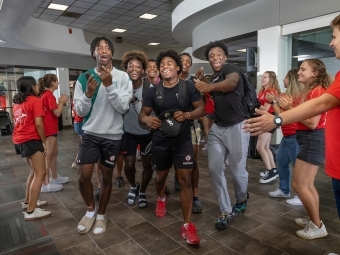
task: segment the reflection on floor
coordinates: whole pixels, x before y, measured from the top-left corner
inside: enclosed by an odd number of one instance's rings
[[[190,247],[179,237],[182,216],[180,204],[180,193],[173,190],[173,170],[167,179],[170,194],[167,206],[167,215],[161,219],[156,217],[154,211],[157,197],[152,182],[146,191],[149,205],[146,209],[139,209],[137,205],[129,206],[126,201],[129,185],[119,188],[113,185],[112,195],[106,213],[109,219],[108,230],[106,234],[98,236],[92,234],[78,235],[76,228],[77,224],[86,211],[86,207],[78,191],[77,175],[71,166],[77,151],[79,137],[71,130],[63,130],[58,136],[59,147],[58,172],[62,175],[70,177],[70,181],[62,191],[46,194],[41,194],[40,199],[49,201],[46,209],[53,211],[53,216],[45,219],[31,222],[24,221],[20,203],[24,197],[24,188],[29,169],[24,160],[14,153],[10,137],[0,138],[0,254],[134,254],[230,254],[273,255],[277,254],[308,255],[327,254],[331,252],[340,254],[340,222],[337,218],[335,203],[331,187],[330,179],[321,167],[316,177],[315,184],[319,193],[321,217],[327,228],[329,234],[326,238],[310,241],[305,241],[295,236],[295,231],[301,229],[292,219],[306,215],[303,206],[292,206],[285,203],[285,199],[268,197],[268,192],[277,189],[278,180],[268,184],[258,184],[259,172],[264,170],[261,160],[248,160],[250,202],[245,214],[233,220],[225,231],[217,232],[214,227],[214,222],[219,213],[217,199],[212,187],[208,172],[206,152],[200,152],[199,160],[200,176],[199,191],[204,213],[192,215],[192,219],[199,231],[201,242],[200,247]],[[228,168],[226,172],[232,203],[235,203],[233,187]],[[137,169],[139,179],[141,166],[139,162]],[[96,183],[94,176],[92,181]]]

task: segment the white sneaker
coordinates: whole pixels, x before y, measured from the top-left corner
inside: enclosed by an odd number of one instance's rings
[[[286,202],[287,203],[291,205],[303,205],[301,201],[298,196],[293,196],[295,197],[291,199],[287,199]]]
[[[43,201],[37,200],[36,208],[41,208],[39,207],[45,206],[47,205],[47,201]],[[26,204],[23,202],[21,202],[22,208],[23,210],[27,210],[28,206],[28,204]]]
[[[63,187],[63,185],[61,184],[57,184],[49,183],[49,184],[45,186],[45,185],[42,184],[41,191],[43,193],[49,192],[53,192],[60,191]]]
[[[33,220],[40,219],[48,217],[52,215],[52,212],[50,211],[46,211],[43,209],[37,208],[32,212],[34,213],[28,214],[27,212],[23,212],[24,216],[24,219],[27,220]]]
[[[274,191],[270,192],[269,191],[269,195],[272,197],[290,197],[290,193],[287,194],[283,193],[279,188]]]
[[[310,218],[309,216],[305,216],[304,218],[296,218],[295,221],[296,224],[302,227],[305,227],[309,224]]]
[[[206,151],[207,149],[207,145],[203,145],[205,146],[202,146],[202,151]]]
[[[56,179],[53,179],[52,177],[48,180],[50,180],[50,183],[55,184],[63,184],[69,182],[69,177],[63,177],[59,175],[58,174]]]
[[[72,163],[71,168],[76,169],[76,163]]]
[[[296,231],[296,235],[301,238],[304,239],[313,240],[311,239],[321,238],[327,236],[328,234],[326,229],[325,226],[321,220],[321,227],[319,228],[311,221],[309,221],[309,224],[302,230]]]
[[[229,162],[228,157],[225,161],[225,165],[229,165]]]

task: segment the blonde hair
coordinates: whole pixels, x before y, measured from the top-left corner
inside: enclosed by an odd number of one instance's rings
[[[332,28],[338,28],[340,31],[340,15],[337,16],[332,20],[330,25],[331,25]]]
[[[298,69],[293,69],[287,72],[286,76],[289,80],[289,83],[285,92],[287,95],[292,97],[294,101],[295,100],[298,100],[301,96],[304,90],[304,85],[298,81]]]
[[[277,93],[278,94],[280,93],[280,89],[276,75],[276,73],[272,71],[266,71],[265,73],[264,71],[264,75],[266,72],[269,76],[269,88],[273,88]],[[264,91],[266,89],[262,86],[260,90],[260,92]]]

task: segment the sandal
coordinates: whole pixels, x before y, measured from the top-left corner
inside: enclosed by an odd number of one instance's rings
[[[138,191],[139,193],[140,186],[141,185],[137,183],[136,187],[137,187],[136,189],[130,188],[129,192],[126,198],[127,203],[130,205],[134,204],[137,197]]]
[[[83,217],[79,223],[78,222],[77,230],[79,234],[85,234],[89,232],[92,227],[94,223],[96,218],[95,216],[91,218],[84,216]],[[79,226],[81,226],[85,227],[85,230],[81,231],[79,228]]]
[[[124,177],[117,177],[116,180],[116,186],[119,187],[124,187],[125,186],[125,182],[123,178]]]
[[[138,207],[142,209],[147,207],[148,205],[148,203],[146,199],[146,195],[144,194],[139,194],[139,196]]]
[[[93,229],[93,233],[95,235],[99,235],[104,233],[105,232],[106,232],[108,221],[106,217],[105,216],[105,220],[96,219],[95,222]],[[102,228],[102,231],[95,233],[94,230],[97,228]]]

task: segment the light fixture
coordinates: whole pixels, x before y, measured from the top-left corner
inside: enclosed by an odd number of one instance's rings
[[[0,10],[1,10],[3,2],[3,0],[0,0]]]
[[[146,13],[142,15],[138,18],[148,19],[149,19],[149,20],[154,18],[158,16],[159,15],[155,15]]]
[[[244,52],[245,54],[246,50],[247,49],[241,49],[236,51],[240,52]]]
[[[122,33],[126,31],[127,30],[123,29],[116,28],[111,31],[113,32]]]
[[[298,56],[293,56],[293,58],[303,58],[311,56],[309,55],[296,55]]]
[[[0,38],[0,44],[6,44],[6,42],[1,40]]]
[[[56,4],[51,3],[47,8],[50,9],[59,10],[63,11],[67,9],[69,6],[66,5]]]
[[[154,43],[150,43],[147,45],[159,45],[161,43],[157,43],[153,42]]]

